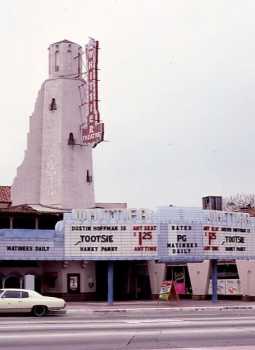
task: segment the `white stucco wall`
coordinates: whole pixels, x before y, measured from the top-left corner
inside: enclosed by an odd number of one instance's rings
[[[53,43],[55,44],[50,45],[48,49],[49,53],[49,78],[57,78],[65,76],[71,78],[81,78],[82,64],[81,56],[82,54],[82,47],[77,44],[67,40],[62,40],[64,41]]]
[[[188,263],[187,265],[192,288],[192,294],[195,296],[204,296],[208,294],[209,281],[210,277],[210,260],[209,262],[208,260],[200,263]]]
[[[87,208],[93,206],[95,202],[94,197],[94,188],[93,183],[86,182],[86,177],[87,169],[92,176],[93,175],[92,164],[92,147],[75,145],[73,146],[68,145],[68,137],[72,132],[76,143],[80,143],[80,125],[82,121],[79,105],[81,105],[79,87],[82,83],[82,80],[72,79],[61,79],[50,80],[45,83],[45,90],[44,113],[43,119],[44,123],[42,138],[42,161],[41,184],[40,192],[41,194],[41,203],[66,208]],[[56,99],[57,111],[50,111],[48,107],[53,96]]]
[[[23,163],[17,170],[17,175],[14,180],[11,193],[13,205],[28,204],[39,204],[67,209],[78,208],[87,208],[95,205],[92,162],[92,150],[90,146],[80,146],[80,126],[85,120],[85,104],[86,86],[85,81],[79,78],[78,62],[76,58],[81,49],[78,44],[64,42],[57,43],[60,59],[60,67],[57,72],[52,71],[55,66],[54,59],[55,44],[50,46],[50,79],[46,80],[41,87],[30,122],[26,150]],[[69,133],[73,133],[76,145],[68,145]],[[50,111],[50,105],[54,97],[57,109]],[[66,59],[65,55],[69,54],[70,44],[73,57],[71,61]],[[86,181],[87,170],[92,178],[92,183]]]
[[[236,260],[236,262],[240,283],[241,292],[243,296],[247,296],[254,297],[255,295],[255,261],[247,260]]]
[[[29,119],[29,131],[27,135],[27,149],[24,153],[24,158],[23,162],[17,169],[17,173],[12,185],[11,190],[11,197],[13,205],[31,203],[40,203],[40,192],[41,170],[41,147],[43,116],[44,87],[43,85],[38,94],[33,114]]]
[[[166,267],[164,263],[157,263],[154,261],[148,261],[148,269],[150,281],[151,291],[152,295],[159,295],[161,284],[161,283],[165,278]]]

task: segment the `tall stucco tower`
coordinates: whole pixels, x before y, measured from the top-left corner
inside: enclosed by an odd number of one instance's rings
[[[49,78],[43,83],[38,95],[33,113],[30,119],[29,131],[27,137],[27,147],[23,162],[17,169],[17,174],[13,182],[11,195],[13,205],[30,204],[35,204],[66,209],[77,208],[86,208],[93,207],[95,202],[92,163],[92,146],[81,144],[80,139],[80,126],[86,122],[86,108],[87,85],[82,76],[82,47],[68,40],[64,40],[53,44],[49,48]]]

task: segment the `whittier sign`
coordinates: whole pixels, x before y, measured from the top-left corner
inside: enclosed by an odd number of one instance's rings
[[[87,105],[86,122],[81,125],[81,140],[82,144],[95,146],[104,140],[104,124],[100,120],[100,115],[98,105],[98,58],[99,42],[91,38],[89,42],[86,46],[87,75]]]

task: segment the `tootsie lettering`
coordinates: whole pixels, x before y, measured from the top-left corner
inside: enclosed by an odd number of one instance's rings
[[[87,242],[86,243],[92,242],[105,243],[113,243],[113,235],[80,235],[80,239],[81,243]]]

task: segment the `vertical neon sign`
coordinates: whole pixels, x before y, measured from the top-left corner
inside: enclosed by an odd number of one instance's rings
[[[86,46],[87,77],[87,114],[86,116],[87,122],[81,126],[81,140],[83,144],[90,144],[94,147],[99,143],[104,140],[104,123],[100,123],[100,115],[98,107],[98,56],[99,42],[91,38],[89,42]]]

